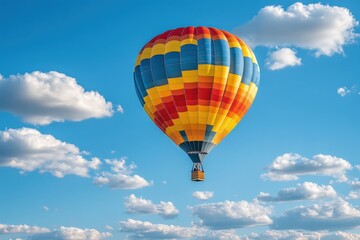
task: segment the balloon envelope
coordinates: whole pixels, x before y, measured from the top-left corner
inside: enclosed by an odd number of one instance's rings
[[[134,73],[134,78],[136,93],[144,109],[152,120],[172,141],[186,152],[194,163],[201,163],[206,155],[239,123],[253,102],[258,89],[260,78],[260,73],[256,58],[251,49],[238,37],[228,32],[214,28],[200,27],[186,27],[167,31],[155,37],[144,46],[137,57]]]

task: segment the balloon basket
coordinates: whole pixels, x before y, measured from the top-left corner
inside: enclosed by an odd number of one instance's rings
[[[191,180],[194,181],[204,181],[205,177],[205,174],[201,163],[194,163],[193,166],[191,173]]]

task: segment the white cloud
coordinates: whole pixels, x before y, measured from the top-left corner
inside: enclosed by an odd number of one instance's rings
[[[207,200],[213,197],[214,193],[209,191],[197,191],[193,192],[192,196],[200,200]]]
[[[232,201],[224,201],[224,202],[205,204],[198,205],[193,207],[189,207],[193,215],[198,217],[203,225],[209,227],[213,229],[229,229],[249,227],[263,225],[268,225],[272,223],[270,216],[271,210],[257,203],[252,203],[245,201],[234,202]]]
[[[352,169],[352,167],[350,163],[344,159],[329,155],[320,154],[313,156],[313,159],[308,159],[299,155],[299,154],[286,153],[282,155],[277,157],[267,168],[268,172],[260,176],[264,179],[267,179],[273,181],[284,181],[297,180],[299,176],[306,175],[319,175],[330,176],[337,179],[337,181],[342,182],[347,181],[346,171]]]
[[[356,85],[354,85],[350,88],[348,88],[344,86],[345,87],[341,87],[337,89],[337,94],[343,97],[344,97],[351,94],[355,93],[356,95],[356,93],[360,94],[359,90],[358,90]]]
[[[112,189],[136,189],[151,186],[153,183],[146,180],[142,177],[138,175],[132,175],[132,171],[137,167],[133,163],[128,166],[126,164],[126,158],[123,158],[119,160],[115,159],[111,159],[113,160],[108,159],[104,162],[111,167],[111,172],[107,172],[105,171],[100,173],[94,177],[94,184],[101,186],[105,185]]]
[[[130,219],[125,220],[127,221],[120,221],[120,231],[125,232],[130,234],[129,238],[137,240],[140,239],[188,239],[201,240],[199,239],[208,240],[241,240],[234,230],[211,230],[204,228],[200,228],[196,226],[184,227],[172,225],[158,224],[154,224],[150,222],[146,222]]]
[[[45,206],[43,206],[43,210],[45,211],[49,211],[49,207]]]
[[[322,237],[321,240],[356,240],[360,239],[360,234],[344,232],[340,231],[336,231],[338,232],[328,233],[322,233]]]
[[[122,106],[121,105],[117,105],[117,109],[116,107],[117,112],[119,112],[123,114],[124,112],[124,110]]]
[[[354,167],[360,171],[360,165],[357,165]]]
[[[17,234],[21,233],[26,234],[30,234],[45,233],[50,232],[50,230],[46,228],[36,226],[20,225],[12,225],[0,224],[0,235],[3,234]]]
[[[347,197],[347,199],[355,200],[360,199],[360,190],[356,190],[358,191],[350,191]]]
[[[105,229],[109,231],[113,231],[113,227],[109,226],[110,225],[105,225]]]
[[[132,194],[126,198],[124,203],[126,210],[127,213],[153,214],[157,214],[165,218],[173,218],[179,215],[179,210],[174,206],[172,202],[165,202],[161,201],[159,204],[155,204],[150,200],[145,199],[141,197],[139,198],[137,197],[133,194]]]
[[[297,1],[286,9],[281,6],[267,6],[261,9],[253,19],[244,25],[238,27],[233,31],[252,46],[257,46],[261,45],[270,47],[287,46],[292,46],[315,51],[315,56],[325,55],[330,56],[335,53],[343,53],[343,46],[354,41],[358,35],[354,32],[354,28],[359,24],[347,8],[325,5],[318,3],[305,5]]]
[[[319,240],[321,235],[320,233],[315,232],[311,232],[311,233],[307,232],[291,230],[280,231],[276,230],[268,230],[260,234],[254,233],[250,234],[250,236],[245,240],[270,240],[268,239],[275,240]]]
[[[128,221],[120,221],[120,231],[129,233],[133,234],[129,237],[132,239],[189,239],[196,235],[196,229],[177,226],[171,225],[158,224],[154,224],[149,222],[144,222],[131,219],[126,220]]]
[[[357,179],[356,179],[352,181],[349,181],[349,183],[353,189],[360,190],[360,181]]]
[[[0,111],[7,111],[22,118],[26,122],[39,125],[45,125],[54,122],[62,122],[66,120],[75,121],[79,121],[90,118],[99,118],[112,116],[113,112],[112,102],[107,102],[98,92],[90,91],[85,91],[84,88],[77,84],[75,79],[58,72],[52,71],[45,73],[36,71],[31,73],[26,73],[23,75],[13,75],[8,78],[4,78],[0,79]]]
[[[289,48],[282,48],[277,50],[270,53],[266,61],[266,66],[271,70],[277,70],[285,68],[294,66],[301,65],[301,58],[296,57],[296,51],[293,50]]]
[[[290,201],[301,200],[325,198],[331,198],[336,197],[336,192],[331,185],[320,185],[320,186],[315,183],[309,182],[304,182],[303,184],[299,184],[295,187],[282,189],[278,192],[277,196],[271,196],[270,194],[261,192],[257,197],[258,201],[273,202]]]
[[[274,218],[274,223],[270,226],[274,229],[299,229],[316,231],[317,230],[329,230],[327,231],[335,230],[350,229],[360,227],[360,210],[354,207],[347,202],[341,199],[338,199],[332,202],[327,202],[319,204],[315,204],[310,206],[300,206],[286,211],[280,217]]]
[[[232,230],[218,230],[210,231],[212,230],[203,229],[204,233],[200,236],[198,236],[194,239],[199,240],[199,239],[204,240],[241,240],[240,236],[237,235],[236,231]],[[244,240],[246,240],[245,238]]]
[[[88,177],[89,170],[94,169],[98,169],[101,163],[98,158],[92,158],[92,160],[86,160],[81,154],[80,150],[75,145],[64,142],[62,142],[50,135],[41,134],[38,130],[27,128],[22,128],[20,129],[9,129],[4,131],[0,131],[0,166],[5,167],[10,167],[20,169],[25,172],[37,170],[41,173],[48,172],[55,176],[60,178],[70,174],[77,175],[83,177]]]
[[[245,239],[248,240],[302,240],[355,240],[360,238],[360,234],[355,234],[344,232],[339,231],[335,232],[313,232],[315,231],[309,232],[304,231],[288,230],[281,230],[283,231],[275,230],[268,230],[263,233],[259,234],[254,233]]]
[[[346,88],[348,87],[341,87],[337,89],[337,94],[338,94],[343,97],[351,93],[352,92],[348,89]]]
[[[101,240],[113,236],[107,232],[100,232],[94,229],[83,229],[72,227],[60,227],[60,229],[51,231],[50,229],[41,227],[24,225],[10,225],[0,224],[0,234],[18,234],[22,235],[26,234],[28,237],[25,239],[34,240],[50,240],[48,239],[55,240]],[[22,238],[14,238],[17,240]]]
[[[94,178],[94,183],[97,185],[103,186],[105,185],[112,189],[136,189],[146,187],[152,185],[152,183],[146,180],[140,176],[138,175],[115,174],[104,172],[100,174],[102,175]]]
[[[108,232],[100,232],[95,229],[84,229],[72,227],[65,227],[61,226],[60,229],[52,231],[52,232],[42,234],[34,235],[30,237],[30,240],[50,240],[48,239],[55,240],[100,240],[108,238],[112,236],[112,234]]]
[[[126,164],[127,157],[123,157],[119,159],[107,159],[106,158],[105,163],[110,166],[112,171],[116,173],[120,173],[129,174],[136,168],[136,165],[133,163],[131,163],[128,167]]]

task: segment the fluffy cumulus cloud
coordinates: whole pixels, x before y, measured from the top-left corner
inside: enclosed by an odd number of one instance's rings
[[[209,227],[213,229],[229,229],[249,227],[263,225],[268,225],[272,223],[272,221],[270,217],[271,211],[270,209],[261,205],[257,203],[253,203],[245,201],[234,202],[232,201],[224,201],[224,202],[204,204],[198,205],[193,207],[189,207],[193,215],[198,217],[201,221],[202,225]]]
[[[135,240],[142,239],[179,239],[214,240],[240,240],[241,238],[237,235],[235,231],[231,230],[211,230],[204,228],[199,228],[198,226],[184,227],[172,225],[160,224],[154,224],[150,222],[145,222],[137,220],[129,219],[128,220],[120,222],[120,231],[130,234],[128,237]]]
[[[214,193],[209,191],[197,191],[193,192],[192,196],[200,200],[207,200],[213,197]]]
[[[267,168],[268,172],[262,175],[262,179],[267,179],[273,181],[285,181],[296,180],[302,175],[319,175],[330,176],[336,179],[340,182],[348,181],[345,172],[353,168],[350,163],[344,159],[329,155],[320,154],[316,155],[311,159],[308,159],[298,154],[287,153],[277,157]]]
[[[120,222],[120,230],[123,232],[129,233],[131,234],[130,238],[133,239],[189,239],[196,235],[196,230],[192,228],[189,228],[171,225],[159,224],[154,224],[149,222],[145,222],[131,219]]]
[[[150,200],[145,199],[141,197],[137,197],[133,194],[132,194],[126,198],[124,203],[126,210],[127,213],[153,214],[157,214],[165,218],[173,218],[179,215],[179,210],[174,206],[172,202],[164,202],[162,200],[159,204],[155,204]]]
[[[50,232],[50,230],[46,228],[36,226],[20,225],[12,225],[0,224],[0,235],[3,234],[20,234],[18,233],[27,234],[32,234],[45,233]]]
[[[350,204],[342,199],[338,199],[332,202],[327,202],[319,204],[315,204],[310,206],[300,206],[286,211],[280,216],[274,219],[274,223],[270,226],[274,229],[299,229],[315,231],[318,230],[335,230],[350,229],[360,227],[360,210]]]
[[[266,66],[271,70],[277,70],[282,69],[287,67],[291,67],[299,65],[301,65],[301,58],[296,57],[296,51],[293,50],[289,48],[281,48],[270,53],[266,61]]]
[[[234,32],[252,46],[257,46],[261,45],[270,47],[287,46],[297,47],[314,51],[316,56],[325,55],[330,56],[335,53],[343,53],[343,46],[354,41],[357,35],[353,29],[359,24],[347,8],[325,5],[319,3],[307,5],[297,2],[285,9],[281,6],[267,6],[261,9],[258,13],[252,20],[245,24],[236,28]]]
[[[108,238],[112,236],[112,234],[108,232],[99,232],[98,230],[94,229],[84,229],[72,227],[65,227],[61,226],[60,229],[52,231],[47,233],[34,235],[29,238],[31,240],[50,240],[48,239],[55,240],[100,240]]]
[[[257,197],[258,201],[272,202],[276,202],[289,201],[313,199],[326,198],[331,198],[336,197],[336,192],[331,185],[320,185],[320,186],[315,183],[309,182],[305,182],[302,184],[297,184],[297,186],[292,188],[287,188],[283,189],[278,192],[277,196],[271,196],[270,194],[261,192]]]
[[[113,160],[108,159],[105,161],[107,165],[111,167],[111,171],[104,171],[97,174],[94,178],[94,184],[101,186],[107,186],[112,189],[136,189],[146,187],[152,185],[152,182],[147,181],[142,177],[138,175],[133,175],[132,173],[136,166],[135,164],[126,165],[126,158],[119,159],[121,160],[115,159],[111,159]]]
[[[77,84],[75,79],[58,72],[53,71],[45,73],[36,71],[31,73],[26,73],[23,75],[13,75],[8,78],[0,78],[0,111],[6,111],[21,117],[26,122],[39,125],[45,125],[54,122],[61,122],[66,120],[73,121],[79,121],[90,118],[99,118],[112,116],[113,112],[113,107],[111,102],[107,102],[98,92],[90,91],[85,91],[84,88]]]
[[[321,240],[355,240],[360,238],[360,234],[354,234],[340,231],[334,232],[313,232],[315,231],[309,232],[304,231],[288,230],[281,230],[283,231],[275,230],[268,230],[263,233],[259,234],[254,233],[245,238],[247,240],[270,240],[268,239],[275,240]]]
[[[88,160],[83,157],[80,151],[75,145],[60,141],[51,135],[43,134],[37,130],[29,128],[22,128],[20,129],[9,129],[4,131],[0,131],[0,166],[5,167],[17,168],[24,172],[28,172],[36,170],[40,170],[40,173],[48,172],[57,177],[63,177],[69,174],[77,175],[83,177],[88,177],[90,170],[98,169],[101,163],[99,159],[95,158]]]

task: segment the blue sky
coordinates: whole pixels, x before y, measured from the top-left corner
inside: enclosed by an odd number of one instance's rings
[[[359,74],[360,49],[358,42],[360,4],[356,1],[236,1],[182,1],[174,4],[164,1],[8,1],[0,1],[0,187],[0,239],[141,239],[277,239],[297,239],[300,235],[304,239],[360,239],[360,147],[359,142],[360,124],[360,89]],[[261,68],[261,82],[255,102],[243,120],[207,157],[205,163],[206,181],[198,183],[190,181],[191,162],[183,151],[171,142],[151,121],[141,107],[135,92],[132,77],[136,57],[143,45],[156,35],[170,29],[185,26],[212,26],[234,33],[251,45]]]

